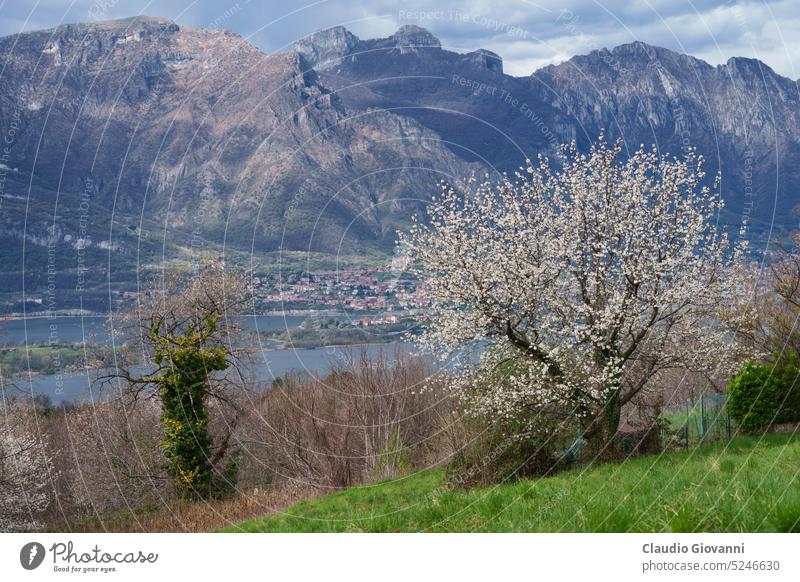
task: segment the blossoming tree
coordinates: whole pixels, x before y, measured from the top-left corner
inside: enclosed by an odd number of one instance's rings
[[[37,528],[37,516],[48,507],[51,499],[50,480],[54,475],[53,463],[46,451],[46,442],[36,437],[31,425],[33,420],[18,405],[4,401],[0,418],[0,532],[18,531],[27,531]]]
[[[422,347],[456,363],[455,386],[469,396],[474,411],[496,417],[526,417],[535,424],[537,412],[555,403],[579,420],[584,436],[613,449],[612,438],[619,428],[621,408],[666,370],[677,367],[703,371],[733,371],[739,360],[729,329],[717,316],[735,294],[735,279],[730,275],[737,253],[716,221],[722,204],[716,188],[703,186],[702,158],[691,152],[682,160],[642,148],[623,161],[621,141],[609,146],[602,137],[588,153],[579,153],[574,144],[562,147],[558,169],[542,157],[513,178],[505,177],[498,183],[470,181],[464,194],[448,186],[429,204],[427,221],[416,220],[408,233],[401,235],[401,246],[414,260],[429,304],[430,322],[418,341]]]

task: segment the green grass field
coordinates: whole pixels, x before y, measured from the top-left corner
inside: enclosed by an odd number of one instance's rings
[[[550,478],[516,482],[470,491],[451,490],[444,483],[443,472],[437,468],[393,480],[357,487],[296,504],[283,513],[245,522],[224,531],[253,532],[582,532],[727,532],[800,532],[800,435],[771,434],[760,437],[738,437],[724,445],[717,445],[630,460],[623,463],[569,471]]]

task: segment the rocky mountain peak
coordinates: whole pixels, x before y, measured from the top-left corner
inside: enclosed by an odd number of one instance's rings
[[[440,49],[442,44],[436,37],[424,28],[413,25],[406,25],[401,27],[392,35],[386,38],[374,39],[363,41],[342,26],[338,26],[317,32],[294,43],[291,49],[301,55],[306,66],[321,71],[329,70],[340,64],[347,58],[354,62],[358,60],[361,54],[383,53],[388,50],[397,51],[401,54],[414,53],[421,49],[431,48]],[[492,53],[492,66],[496,68],[500,58]]]
[[[181,29],[176,23],[169,19],[142,15],[138,16],[119,19],[86,23],[64,24],[49,30],[35,31],[33,35],[47,35],[56,38],[83,37],[88,35],[95,36],[129,36],[146,34],[150,35],[167,34],[177,32]]]
[[[393,41],[395,46],[401,49],[413,49],[421,47],[430,47],[441,48],[441,43],[435,36],[426,29],[415,25],[403,25],[389,39]]]
[[[619,84],[636,86],[640,89],[648,87],[653,91],[670,91],[670,79],[676,78],[690,82],[699,75],[711,74],[714,68],[706,62],[689,55],[661,47],[650,45],[640,40],[607,49],[594,50],[585,55],[579,55],[560,65],[548,65],[534,72],[531,77],[546,81],[552,77],[571,78],[574,83],[582,84],[587,77],[602,78],[602,83],[613,83],[615,91],[621,89]],[[594,92],[593,86],[587,85],[583,90]]]
[[[314,33],[295,42],[292,49],[300,54],[308,66],[324,70],[336,64],[343,58],[352,52],[359,42],[358,38],[341,25]]]
[[[772,76],[776,75],[773,69],[758,59],[743,57],[733,57],[728,59],[724,66],[730,74],[737,74],[745,76],[749,76],[753,75],[759,77],[765,74]]]
[[[612,49],[611,54],[633,56],[646,56],[654,54],[656,50],[664,50],[641,41],[637,40],[632,42],[619,45]]]
[[[681,67],[685,65],[687,60],[697,60],[684,54],[661,47],[651,45],[641,41],[635,41],[614,47],[611,51],[606,53],[618,67],[630,70],[641,70],[647,68],[655,69],[660,66],[670,68],[672,64],[678,63]]]
[[[479,49],[476,51],[468,53],[465,56],[470,60],[477,65],[497,73],[503,74],[503,62],[501,57],[497,54],[486,49]]]
[[[107,28],[126,28],[149,27],[168,27],[177,26],[175,22],[165,17],[161,17],[142,15],[117,19],[102,21],[98,21],[94,23],[90,23],[86,26],[104,27]]]

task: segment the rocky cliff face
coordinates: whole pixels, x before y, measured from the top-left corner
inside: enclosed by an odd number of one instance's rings
[[[499,57],[483,50],[464,55],[447,51],[432,43],[410,56],[357,41],[345,52],[328,61],[320,76],[324,84],[335,89],[347,107],[383,107],[412,118],[440,134],[458,156],[485,164],[497,170],[510,171],[538,153],[552,154],[559,144],[575,139],[584,146],[604,131],[609,138],[623,137],[630,147],[657,144],[661,150],[680,156],[688,147],[695,147],[706,157],[708,173],[723,172],[723,193],[728,203],[724,218],[736,228],[746,225],[755,238],[797,227],[793,211],[798,204],[800,156],[800,96],[797,83],[780,76],[758,60],[735,58],[717,68],[691,56],[637,42],[576,57],[560,65],[546,67],[523,79],[504,75]]]
[[[717,68],[692,57],[640,43],[590,53],[520,78],[503,74],[501,57],[484,49],[462,54],[442,49],[439,41],[426,30],[411,25],[384,39],[361,40],[340,26],[300,40],[290,52],[265,55],[232,32],[183,28],[163,18],[134,18],[118,21],[76,25],[0,38],[0,131],[4,140],[0,163],[0,260],[20,270],[23,245],[28,260],[45,261],[48,246],[67,250],[61,270],[76,269],[76,251],[103,263],[159,261],[161,255],[193,254],[223,246],[245,252],[285,249],[357,253],[390,248],[397,228],[432,194],[441,179],[458,180],[475,171],[510,171],[539,153],[552,154],[560,143],[575,139],[585,145],[604,128],[610,137],[623,136],[631,146],[654,143],[677,156],[688,146],[698,146],[713,170],[723,169],[723,191],[729,203],[726,219],[737,227],[746,222],[760,233],[794,227],[800,164],[798,86],[754,59],[733,59]]]
[[[308,67],[313,67],[317,70],[324,70],[339,63],[341,59],[352,53],[361,41],[341,25],[315,33],[295,43],[292,48],[303,57]]]
[[[383,109],[416,121],[440,135],[449,149],[460,158],[481,164],[489,170],[504,171],[517,169],[529,156],[554,150],[562,136],[571,136],[573,124],[550,105],[533,99],[528,80],[503,75],[502,58],[484,48],[464,54],[442,49],[439,41],[418,27],[405,27],[386,39],[361,40],[353,37],[346,50],[334,51],[330,47],[343,45],[329,41],[342,35],[341,30],[320,32],[294,46],[319,74],[321,82],[335,92],[349,110]],[[324,63],[315,64],[314,55],[321,53],[328,55]],[[318,49],[312,50],[308,47],[319,42]]]
[[[4,164],[7,169],[1,214],[5,239],[12,239],[21,257],[21,240],[34,247],[53,237],[59,245],[86,245],[95,249],[101,240],[111,241],[116,253],[136,254],[142,232],[181,252],[197,252],[221,246],[256,250],[295,249],[350,253],[391,248],[395,231],[445,177],[464,177],[471,171],[470,165],[440,144],[438,136],[412,119],[389,112],[349,110],[293,52],[265,55],[232,32],[186,29],[163,19],[138,18],[90,25],[81,24],[0,39],[0,53],[3,57],[0,115],[3,134],[14,133]],[[348,34],[334,35],[330,50],[348,46]]]
[[[695,58],[638,42],[573,58],[564,64],[544,68],[531,75],[531,89],[539,98],[572,119],[588,138],[604,127],[611,136],[621,136],[631,145],[656,143],[664,151],[679,155],[688,147],[696,147],[707,158],[709,170],[722,170],[724,194],[729,203],[728,219],[737,224],[747,224],[759,235],[773,227],[781,229],[798,227],[792,212],[800,200],[796,194],[800,179],[797,168],[800,161],[800,97],[797,83],[777,74],[765,64],[753,59],[733,58],[723,65],[715,67]]]

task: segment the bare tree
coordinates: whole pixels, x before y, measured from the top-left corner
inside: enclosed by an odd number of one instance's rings
[[[156,398],[160,402],[167,470],[180,494],[187,497],[206,497],[212,493],[212,477],[226,473],[220,465],[226,458],[230,442],[228,435],[223,435],[215,442],[208,430],[209,418],[207,403],[211,399],[234,407],[236,402],[230,396],[231,390],[244,385],[246,377],[242,361],[249,350],[241,341],[237,318],[248,304],[250,286],[246,274],[218,265],[208,265],[191,274],[169,273],[160,278],[132,308],[114,316],[113,327],[122,331],[129,349],[114,361],[114,372],[105,380],[116,380],[126,399],[134,402],[142,398]],[[141,374],[142,361],[147,371]]]
[[[792,236],[791,246],[778,246],[777,250],[770,258],[767,274],[751,291],[752,302],[757,308],[750,311],[749,326],[742,330],[755,348],[765,355],[775,354],[779,357],[793,353],[800,353],[800,254],[797,249],[800,244],[800,234],[796,233]]]

